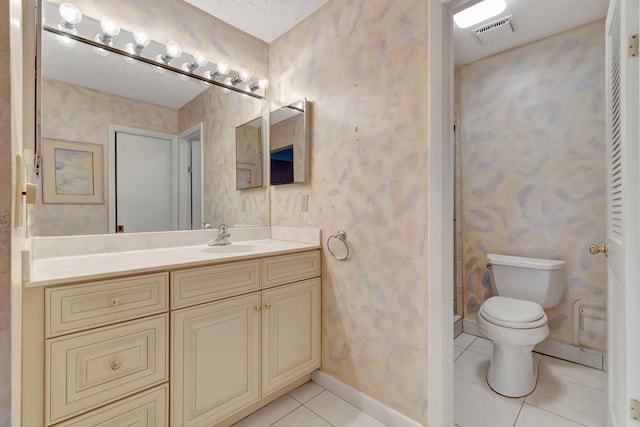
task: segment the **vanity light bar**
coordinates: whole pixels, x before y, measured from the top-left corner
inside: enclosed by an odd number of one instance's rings
[[[104,56],[112,52],[122,55],[126,62],[133,63],[140,61],[154,66],[157,72],[163,72],[169,70],[175,72],[182,78],[191,78],[199,81],[207,85],[217,85],[225,92],[236,91],[257,98],[264,99],[264,97],[252,93],[260,89],[265,90],[269,84],[267,78],[257,78],[251,84],[252,76],[248,69],[242,68],[232,77],[226,77],[222,83],[215,79],[229,74],[231,70],[225,61],[219,61],[213,71],[209,70],[205,71],[202,76],[195,73],[196,69],[206,66],[209,62],[202,53],[197,52],[193,56],[191,61],[183,63],[179,68],[170,65],[171,61],[181,56],[183,52],[178,42],[172,40],[166,43],[164,52],[153,59],[146,58],[140,55],[152,40],[144,30],[138,28],[133,31],[133,42],[125,43],[124,50],[113,47],[113,40],[120,32],[121,28],[114,19],[107,17],[100,20],[101,32],[97,34],[93,40],[78,36],[77,26],[83,18],[81,11],[74,5],[70,3],[64,3],[59,6],[61,21],[57,28],[43,25],[44,30],[56,34],[58,41],[66,47],[71,49],[78,40],[92,46],[97,54]],[[244,90],[237,87],[241,83],[250,82]]]

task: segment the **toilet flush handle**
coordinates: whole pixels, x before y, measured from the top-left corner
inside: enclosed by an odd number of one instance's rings
[[[597,245],[593,244],[591,244],[589,248],[591,254],[595,255],[596,254],[603,253],[607,258],[608,254],[608,246],[606,243],[605,245],[601,247]]]

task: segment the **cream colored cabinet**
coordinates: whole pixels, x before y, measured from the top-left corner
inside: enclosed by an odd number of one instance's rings
[[[260,296],[258,292],[247,295],[177,311],[172,313],[172,347],[171,392],[172,410],[171,414],[173,426],[210,426],[243,408],[260,400],[259,374],[260,364]]]
[[[157,427],[228,426],[306,381],[312,371],[320,366],[320,250],[283,255],[95,281],[23,289],[23,403],[23,426],[89,427],[124,426]]]
[[[320,279],[316,278],[291,285],[278,287],[263,291],[262,300],[263,304],[262,343],[263,347],[262,392],[266,395],[280,388],[293,380],[312,371],[320,366]]]
[[[73,419],[55,426],[58,427],[163,427],[168,425],[168,385],[166,384],[155,388],[135,395]]]

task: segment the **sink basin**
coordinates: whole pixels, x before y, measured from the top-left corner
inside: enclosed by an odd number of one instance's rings
[[[235,253],[252,252],[266,249],[264,245],[250,244],[233,243],[229,245],[217,246],[213,246],[203,249],[202,248],[202,252],[209,253],[218,253],[222,254],[229,253]]]

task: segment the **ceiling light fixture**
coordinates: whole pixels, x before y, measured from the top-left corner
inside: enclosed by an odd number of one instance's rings
[[[95,37],[95,41],[102,44],[109,46],[113,46],[113,38],[120,33],[120,28],[115,20],[109,17],[105,17],[100,20],[102,33],[98,33]],[[94,48],[95,52],[101,56],[105,56],[110,53],[106,50],[98,48]]]
[[[138,28],[133,31],[133,36],[134,42],[130,42],[125,45],[124,50],[128,53],[132,55],[140,56],[144,49],[150,44],[151,40],[150,36],[142,29]],[[129,63],[134,63],[137,62],[133,59],[128,57],[124,57],[124,60]]]
[[[252,92],[259,89],[265,89],[269,86],[269,82],[266,78],[262,77],[260,77],[257,81],[252,84],[248,86],[248,90]]]
[[[242,82],[245,82],[251,79],[251,75],[250,71],[246,68],[241,68],[238,72],[238,74],[230,80],[232,86],[233,85],[234,86]],[[225,79],[226,83],[227,79]]]
[[[457,13],[453,17],[454,21],[459,28],[467,28],[498,15],[504,11],[507,5],[505,0],[484,0]]]
[[[58,29],[68,34],[77,35],[78,33],[76,25],[80,23],[82,19],[82,14],[78,8],[74,5],[69,3],[62,3],[59,7],[59,12],[61,19]],[[68,48],[73,47],[76,43],[76,41],[68,37],[57,35],[56,37],[59,43]]]

